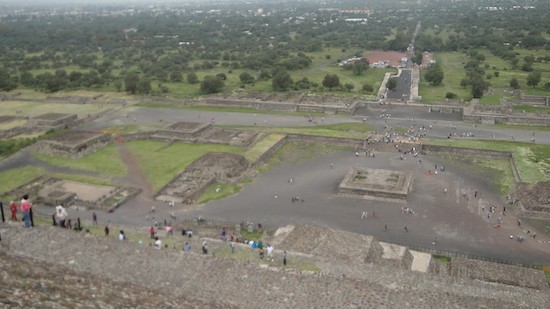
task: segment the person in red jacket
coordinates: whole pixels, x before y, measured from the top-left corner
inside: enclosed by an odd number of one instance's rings
[[[12,200],[10,204],[11,216],[11,220],[13,221],[17,221],[17,216],[16,218],[17,210],[17,204],[13,201]]]
[[[24,195],[22,200],[21,201],[21,205],[20,205],[22,213],[23,213],[23,217],[25,224],[25,228],[30,228],[31,226],[31,222],[30,213],[31,205],[28,200],[28,195]]]

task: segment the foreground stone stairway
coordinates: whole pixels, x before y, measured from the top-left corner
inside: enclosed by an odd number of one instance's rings
[[[200,308],[216,307],[255,308],[263,307],[276,308],[506,308],[546,308],[550,301],[547,285],[527,287],[471,280],[464,277],[452,277],[407,270],[413,268],[426,269],[426,257],[396,246],[380,243],[371,237],[341,231],[308,226],[286,228],[286,232],[275,236],[271,241],[278,251],[287,250],[290,260],[298,258],[311,258],[321,271],[302,271],[267,262],[256,263],[200,254],[195,245],[195,251],[186,253],[169,249],[158,250],[139,242],[123,241],[51,227],[39,226],[32,229],[24,229],[19,225],[0,225],[0,255],[6,259],[33,261],[40,265],[53,265],[50,275],[47,267],[38,272],[19,272],[10,274],[9,269],[2,268],[0,283],[4,294],[19,293],[21,288],[9,286],[9,278],[15,276],[21,281],[36,282],[36,276],[58,278],[59,274],[66,273],[78,279],[85,294],[93,288],[93,281],[86,287],[87,274],[113,284],[114,289],[119,284],[127,284],[137,290],[156,291],[173,301],[162,303],[161,308],[195,307]],[[87,304],[88,297],[71,296],[72,304],[58,307],[94,307]],[[104,307],[120,307],[122,297],[110,302],[105,296]],[[128,308],[137,302],[131,292],[127,292]],[[217,245],[212,240],[212,250]],[[219,247],[228,245],[220,242]],[[0,303],[6,304],[3,298]]]

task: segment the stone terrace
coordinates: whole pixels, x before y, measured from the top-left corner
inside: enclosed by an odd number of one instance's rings
[[[307,249],[336,258],[319,264],[322,272],[299,271],[281,267],[280,262],[244,263],[232,259],[168,249],[157,250],[136,242],[121,242],[112,237],[107,238],[50,227],[39,227],[24,230],[19,225],[5,224],[0,227],[2,238],[0,245],[0,259],[11,261],[36,261],[36,267],[22,268],[18,271],[2,264],[0,277],[5,288],[0,289],[2,294],[31,295],[30,285],[9,285],[6,278],[13,272],[17,280],[52,289],[54,293],[40,296],[46,301],[60,294],[51,284],[52,280],[62,285],[74,285],[68,292],[73,307],[95,307],[90,301],[91,292],[85,288],[87,283],[99,291],[93,291],[101,297],[101,307],[132,307],[143,298],[142,307],[148,307],[157,297],[138,298],[141,292],[158,291],[168,302],[158,305],[164,308],[179,308],[187,306],[206,307],[213,306],[247,308],[508,308],[544,308],[550,303],[548,289],[540,290],[479,281],[444,277],[356,261],[355,257],[340,261],[332,253],[343,247],[366,249],[357,242],[360,238],[368,242],[368,237],[354,237],[351,232],[326,237],[334,231],[327,229],[300,227],[286,232],[288,242],[280,241],[277,249]],[[108,284],[123,294],[113,298],[106,297]],[[1,298],[0,302],[17,306],[17,298]],[[289,250],[289,260],[296,258],[299,253]],[[300,232],[311,234],[300,240]],[[99,277],[104,285],[94,286]],[[219,240],[219,246],[228,246]],[[346,237],[353,238],[349,244]],[[284,248],[293,243],[295,247]],[[34,299],[41,299],[34,294]]]
[[[63,135],[54,137],[50,139],[41,141],[34,146],[36,151],[50,155],[57,155],[69,157],[82,157],[107,145],[111,140],[111,136],[108,134],[84,131],[72,131]]]

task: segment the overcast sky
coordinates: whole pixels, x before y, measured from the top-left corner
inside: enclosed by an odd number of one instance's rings
[[[197,2],[197,0],[185,0],[181,1],[173,0],[0,0],[0,5],[43,5],[63,5],[86,4],[119,4],[123,3],[134,4],[138,3],[141,4],[168,3],[170,2],[175,3],[184,3]]]

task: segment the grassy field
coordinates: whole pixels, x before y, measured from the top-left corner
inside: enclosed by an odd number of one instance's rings
[[[488,65],[485,69],[485,78],[490,74],[490,79],[487,79],[493,89],[497,89],[496,94],[482,98],[481,104],[498,104],[505,95],[503,89],[509,88],[509,82],[513,77],[519,81],[520,87],[525,94],[538,95],[550,95],[550,90],[544,89],[543,85],[550,81],[550,63],[534,62],[533,67],[534,69],[542,72],[542,80],[536,88],[527,86],[526,79],[529,72],[525,72],[520,69],[523,64],[523,58],[528,55],[533,55],[536,57],[548,55],[548,51],[536,51],[521,49],[514,49],[520,60],[517,68],[513,68],[511,62],[502,59],[493,55],[489,50],[483,49],[477,51],[485,56],[485,61],[482,62],[482,66]],[[452,92],[458,95],[458,98],[463,99],[467,101],[471,98],[470,87],[460,88],[460,81],[466,77],[464,65],[470,58],[463,52],[443,52],[435,54],[436,60],[441,64],[444,71],[444,77],[443,84],[439,86],[432,86],[427,83],[423,77],[423,72],[419,88],[419,94],[423,97],[423,102],[430,103],[444,100],[446,92]]]
[[[444,72],[444,77],[442,85],[436,86],[431,86],[426,82],[424,77],[425,71],[421,73],[421,80],[419,86],[419,93],[422,97],[422,101],[428,103],[432,103],[445,100],[445,94],[448,92],[456,93],[459,99],[469,100],[471,96],[469,87],[463,88],[460,87],[460,81],[467,76],[466,75],[463,67],[468,58],[464,53],[458,52],[445,52],[435,54],[436,61],[440,63]]]
[[[274,145],[282,139],[285,138],[285,134],[270,134],[257,143],[251,148],[247,150],[244,154],[245,157],[248,161],[253,163],[257,161],[260,157],[263,154]]]
[[[532,113],[536,113],[541,112],[550,113],[550,107],[540,106],[535,106],[517,105],[513,105],[512,108],[514,110],[518,110],[527,112]]]
[[[46,171],[40,168],[29,166],[13,169],[0,173],[0,190],[1,198],[6,202],[8,200],[14,199],[17,197],[7,196],[6,193],[21,185],[30,181],[33,179],[46,173]]]
[[[134,141],[126,144],[126,146],[133,154],[141,170],[145,177],[153,186],[154,192],[158,191],[163,186],[170,181],[186,167],[195,160],[207,152],[223,152],[238,153],[242,152],[242,148],[232,146],[209,144],[197,144],[175,143],[167,147],[165,143],[154,141]]]
[[[110,145],[79,159],[73,159],[57,156],[50,156],[38,153],[32,153],[35,157],[49,164],[56,166],[78,169],[87,171],[91,171],[110,176],[123,176],[127,175],[127,169],[123,162],[121,161],[118,150],[117,145]]]
[[[87,117],[88,114],[94,114],[103,110],[99,108],[99,105],[95,104],[65,104],[49,103],[47,104],[35,102],[9,101],[3,101],[0,111],[0,115],[18,115],[17,111],[21,111],[21,114],[28,117],[35,117],[42,114],[54,112],[60,112],[70,114],[76,114],[80,118]]]
[[[478,127],[489,128],[493,129],[496,128],[517,129],[521,130],[534,131],[532,130],[541,131],[550,131],[550,126],[546,126],[540,125],[542,126],[521,125],[498,124],[491,125],[483,124],[482,124],[477,124]]]
[[[457,147],[506,151],[512,152],[514,157],[515,162],[520,174],[522,181],[532,183],[547,180],[550,173],[550,145],[545,145],[504,141],[470,140],[440,140],[431,139],[424,141],[429,144],[442,145]]]
[[[299,134],[316,135],[334,137],[357,138],[365,138],[370,133],[374,131],[372,127],[363,123],[340,123],[342,124],[326,125],[321,125],[298,127],[278,127],[248,126],[231,126],[237,128],[255,130],[259,130],[263,131],[267,130],[280,133],[292,133]]]
[[[204,204],[210,201],[215,200],[221,199],[235,194],[239,192],[241,188],[241,185],[229,184],[215,182],[206,189],[200,197],[197,202],[199,204]]]
[[[209,111],[228,112],[241,113],[264,114],[292,115],[307,115],[318,116],[320,117],[325,115],[325,113],[319,112],[281,111],[261,109],[258,109],[250,107],[221,106],[198,105],[194,105],[176,106],[167,104],[157,103],[139,103],[135,105],[136,107],[157,108],[192,110]]]

